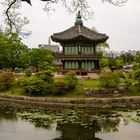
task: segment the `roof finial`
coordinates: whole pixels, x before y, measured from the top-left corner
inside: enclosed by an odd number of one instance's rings
[[[75,25],[83,25],[83,22],[81,18],[81,14],[79,10],[78,13],[76,17],[76,20]]]

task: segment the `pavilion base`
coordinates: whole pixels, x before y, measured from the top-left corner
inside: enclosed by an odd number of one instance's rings
[[[62,69],[57,71],[59,72],[57,73],[63,74],[67,73],[69,71],[75,71],[77,75],[82,76],[96,77],[94,76],[100,74],[101,70],[99,69],[89,71],[87,70],[70,70]]]

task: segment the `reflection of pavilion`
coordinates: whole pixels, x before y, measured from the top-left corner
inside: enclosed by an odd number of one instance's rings
[[[62,133],[62,136],[58,138],[52,139],[55,140],[103,140],[99,138],[96,138],[95,136],[95,132],[92,128],[92,130],[81,128],[71,127],[67,125],[68,126],[62,127],[59,128]]]

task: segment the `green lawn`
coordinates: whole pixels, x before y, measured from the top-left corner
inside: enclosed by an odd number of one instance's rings
[[[83,88],[99,88],[100,86],[99,80],[98,79],[94,80],[96,79],[83,79]]]
[[[66,95],[63,96],[66,97],[85,97],[84,94],[84,88],[99,88],[100,86],[99,80],[97,78],[96,80],[92,79],[78,79],[78,84],[75,90],[70,92]]]
[[[5,91],[1,91],[0,93],[2,94],[9,95],[24,95],[24,89],[20,87],[13,87]]]

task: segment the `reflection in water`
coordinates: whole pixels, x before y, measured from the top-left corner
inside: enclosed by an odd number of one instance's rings
[[[94,129],[90,130],[90,129],[79,128],[74,126],[66,125],[62,125],[64,126],[59,127],[59,129],[62,133],[62,136],[59,138],[53,139],[56,140],[102,140],[100,139],[95,137],[95,133]]]
[[[98,135],[99,136],[95,135],[99,133],[104,134],[108,134],[119,133],[120,127],[120,122],[122,123],[123,120],[123,125],[129,125],[129,122],[133,120],[133,121],[138,122],[140,119],[140,112],[138,108],[137,111],[129,111],[129,109],[125,110],[121,109],[116,111],[111,109],[105,108],[98,108],[98,107],[90,109],[56,109],[45,109],[41,108],[37,109],[38,108],[21,107],[23,106],[17,107],[12,107],[5,105],[0,105],[0,124],[5,123],[5,125],[1,125],[0,130],[0,139],[2,138],[1,133],[2,130],[6,130],[5,131],[10,129],[5,129],[1,127],[9,126],[10,127],[9,123],[15,122],[16,126],[15,128],[16,134],[13,138],[17,138],[20,132],[21,126],[22,128],[22,133],[23,129],[27,130],[31,130],[29,131],[30,133],[26,136],[32,140],[32,139],[36,140],[37,138],[41,140],[104,140],[104,138],[102,138]],[[32,124],[27,123],[24,123],[23,121],[29,122]],[[34,128],[31,124],[35,126]],[[3,120],[7,120],[8,121],[3,121]],[[8,139],[6,140],[10,140],[12,139]],[[123,112],[120,111],[123,110]],[[3,139],[5,139],[4,136]],[[41,129],[44,128],[46,129]],[[41,133],[44,132],[43,134]]]
[[[4,118],[5,119],[16,120],[17,118],[16,109],[13,107],[8,106],[4,105],[0,105],[0,120]]]

